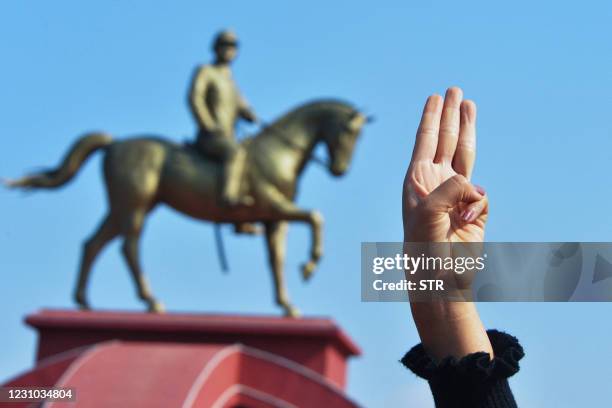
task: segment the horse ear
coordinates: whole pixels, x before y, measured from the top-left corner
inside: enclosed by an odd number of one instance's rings
[[[356,132],[360,131],[363,126],[368,120],[369,119],[358,111],[354,111],[351,116],[348,123],[347,122],[347,127],[349,131]]]

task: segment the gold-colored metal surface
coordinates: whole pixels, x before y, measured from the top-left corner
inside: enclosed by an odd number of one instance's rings
[[[219,223],[263,223],[275,288],[276,301],[288,316],[298,316],[298,311],[290,302],[286,292],[283,268],[285,252],[286,223],[293,221],[309,224],[312,233],[310,255],[302,270],[304,280],[311,276],[322,254],[322,217],[318,212],[297,207],[294,202],[299,177],[311,157],[313,150],[319,142],[327,146],[330,173],[338,177],[348,170],[357,138],[367,118],[347,103],[328,100],[308,103],[291,111],[264,129],[254,137],[245,139],[241,144],[245,152],[245,166],[238,183],[240,195],[252,197],[251,205],[226,206],[221,201],[220,175],[223,163],[203,156],[194,147],[179,145],[163,139],[144,137],[115,141],[105,133],[90,133],[83,136],[75,143],[57,168],[27,176],[7,183],[10,188],[57,188],[70,181],[88,157],[99,149],[104,155],[104,177],[108,195],[109,209],[99,227],[84,245],[75,296],[75,300],[80,307],[88,308],[86,289],[92,263],[103,247],[116,237],[123,237],[122,251],[136,285],[139,297],[146,303],[150,311],[162,311],[162,305],[152,295],[139,262],[139,244],[142,228],[148,213],[158,204],[165,204],[194,218]]]
[[[192,145],[179,145],[160,138],[146,137],[115,141],[106,133],[88,133],[75,142],[58,168],[5,183],[12,188],[56,188],[68,182],[91,154],[99,150],[104,152],[104,175],[110,209],[98,228],[84,245],[74,300],[83,309],[89,308],[86,293],[87,284],[93,262],[104,246],[117,237],[123,237],[122,252],[136,285],[138,294],[152,312],[162,311],[163,307],[152,295],[139,262],[139,241],[146,216],[158,204],[165,204],[194,218],[219,223],[233,223],[237,232],[253,232],[255,224],[263,224],[274,282],[276,301],[288,316],[298,316],[298,311],[290,302],[286,293],[283,270],[287,221],[308,223],[312,233],[310,255],[301,272],[305,280],[311,276],[322,254],[322,217],[318,212],[297,207],[294,202],[298,180],[318,142],[326,144],[329,158],[327,165],[332,175],[341,176],[348,168],[356,140],[367,118],[347,103],[333,100],[322,100],[305,104],[289,112],[255,136],[238,143],[234,136],[234,128],[239,118],[254,122],[256,117],[240,94],[231,76],[230,65],[236,55],[238,42],[234,33],[223,31],[218,34],[213,44],[215,62],[196,69],[189,96],[189,103],[199,127],[196,142]]]
[[[238,39],[232,31],[220,31],[213,42],[214,62],[197,68],[192,81],[189,97],[189,105],[199,128],[195,146],[203,153],[223,163],[221,176],[222,184],[222,202],[229,206],[236,205],[242,202],[248,203],[252,199],[240,195],[239,187],[239,180],[245,164],[245,152],[241,145],[235,141],[234,130],[239,119],[255,123],[257,119],[254,113],[240,93],[233,79],[230,65],[237,56],[238,44]]]

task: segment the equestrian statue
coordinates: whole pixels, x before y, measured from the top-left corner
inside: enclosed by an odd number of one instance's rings
[[[299,208],[295,203],[298,181],[318,144],[325,144],[328,154],[327,167],[333,176],[342,176],[349,167],[356,142],[363,126],[369,119],[350,104],[339,100],[316,100],[297,107],[261,129],[258,133],[239,142],[235,140],[234,129],[239,119],[257,122],[256,116],[240,94],[231,76],[230,65],[236,55],[238,44],[235,34],[224,30],[212,42],[216,58],[212,64],[199,67],[194,75],[188,101],[199,127],[195,143],[179,144],[160,137],[146,136],[115,140],[106,132],[92,132],[82,135],[69,150],[58,167],[4,182],[8,187],[24,189],[52,189],[60,187],[71,181],[88,157],[97,152],[103,154],[103,171],[108,201],[108,210],[97,229],[84,243],[74,298],[80,308],[89,309],[86,289],[93,263],[103,247],[119,236],[123,241],[121,250],[136,286],[139,298],[144,301],[151,312],[163,312],[163,306],[152,294],[140,265],[139,244],[142,230],[148,213],[160,203],[196,219],[221,224],[233,224],[237,232],[256,233],[263,226],[274,283],[276,302],[287,316],[297,317],[300,313],[290,302],[285,288],[284,271],[285,242],[288,222],[303,222],[311,229],[310,256],[302,267],[302,276],[306,280],[311,277],[322,255],[322,217],[318,211]]]

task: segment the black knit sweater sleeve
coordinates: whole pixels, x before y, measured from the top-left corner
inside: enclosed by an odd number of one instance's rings
[[[421,344],[414,347],[401,359],[401,363],[412,371],[418,376],[426,379],[429,383],[434,399],[436,408],[516,408],[517,406],[507,380],[519,370],[519,361],[524,355],[523,349],[515,337],[496,330],[489,330],[487,333],[491,342],[495,358],[491,359],[488,353],[480,352],[470,354],[458,360],[453,357],[448,357],[437,363],[427,354]]]

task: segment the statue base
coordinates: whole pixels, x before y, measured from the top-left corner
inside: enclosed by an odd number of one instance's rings
[[[332,320],[321,318],[290,318],[234,315],[189,314],[152,314],[125,312],[43,310],[26,317],[26,323],[36,329],[39,335],[36,366],[30,371],[7,382],[4,386],[56,387],[75,388],[77,403],[51,402],[44,406],[51,408],[82,406],[93,407],[201,407],[220,406],[274,407],[285,404],[300,406],[353,407],[357,405],[344,394],[348,358],[359,355],[360,350]]]

